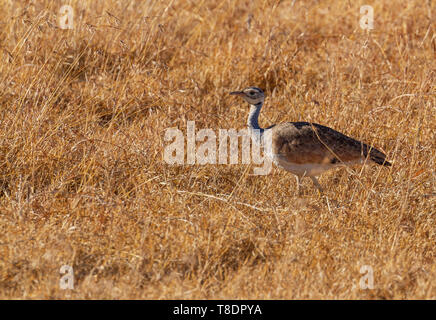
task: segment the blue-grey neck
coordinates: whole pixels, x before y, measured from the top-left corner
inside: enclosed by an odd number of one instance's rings
[[[250,104],[250,110],[247,122],[248,127],[252,136],[254,137],[256,141],[260,142],[261,137],[264,131],[264,129],[260,128],[259,124],[258,123],[258,119],[263,103],[262,101],[256,104]]]
[[[248,118],[247,124],[250,129],[261,129],[259,126],[258,122],[258,118],[260,113],[261,107],[262,109],[263,102],[259,102],[259,103],[250,105],[250,110]]]

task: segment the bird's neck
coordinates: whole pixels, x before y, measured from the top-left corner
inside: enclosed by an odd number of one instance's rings
[[[258,123],[258,118],[260,113],[261,107],[262,109],[263,102],[260,102],[256,104],[250,104],[250,110],[247,122],[248,128],[251,130],[255,129],[260,130],[261,130]]]

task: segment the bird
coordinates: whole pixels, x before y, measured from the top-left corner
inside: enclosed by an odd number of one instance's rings
[[[311,122],[287,122],[273,125],[266,128],[261,128],[258,122],[259,114],[264,103],[265,95],[262,89],[252,86],[242,90],[230,92],[230,95],[235,95],[241,97],[250,105],[250,109],[247,122],[248,128],[253,139],[260,134],[260,141],[263,142],[266,135],[270,135],[271,147],[270,155],[274,164],[280,168],[290,172],[296,176],[298,194],[300,194],[300,183],[303,177],[309,177],[319,192],[323,194],[323,189],[316,177],[326,171],[339,166],[358,164],[364,164],[368,159],[376,164],[388,167],[393,165],[386,160],[386,155],[377,149],[326,126]]]

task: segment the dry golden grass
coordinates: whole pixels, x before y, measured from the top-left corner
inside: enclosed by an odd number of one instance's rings
[[[94,1],[1,1],[0,63],[0,298],[44,298],[221,299],[225,298],[300,299],[330,298],[351,299],[436,299],[436,141],[436,64],[435,1],[235,1]],[[229,91],[252,85],[264,88],[268,97],[259,122],[264,126],[285,121],[311,120],[380,147],[394,164],[390,169],[375,165],[329,171],[319,181],[328,190],[322,199],[308,180],[304,182],[303,197],[296,197],[294,176],[276,168],[267,176],[254,176],[247,165],[167,165],[163,158],[165,128],[176,127],[185,131],[187,121],[196,120],[196,128],[244,128],[248,105],[228,95]],[[75,11],[73,30],[60,30],[56,17],[62,4],[71,4]],[[367,4],[374,6],[374,30],[368,32],[359,28],[360,6]],[[72,265],[75,277],[75,290],[60,290],[60,266]],[[374,290],[361,290],[359,285],[361,265],[370,265],[374,272]]]

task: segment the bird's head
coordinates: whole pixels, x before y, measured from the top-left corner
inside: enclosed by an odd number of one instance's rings
[[[232,95],[236,95],[241,97],[247,102],[250,104],[255,105],[259,103],[263,103],[265,97],[263,92],[260,88],[254,87],[248,87],[240,91],[236,91],[229,93]]]

